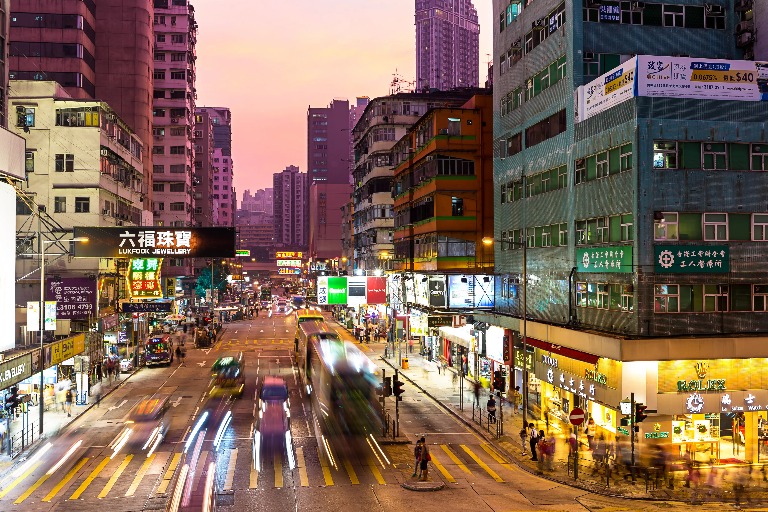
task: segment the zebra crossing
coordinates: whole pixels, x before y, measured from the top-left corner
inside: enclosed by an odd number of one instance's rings
[[[385,445],[386,458],[377,458],[372,454],[360,456],[329,455],[313,444],[296,448],[295,457],[290,461],[283,450],[262,458],[258,471],[254,467],[252,454],[243,446],[214,451],[202,449],[196,467],[204,468],[213,460],[216,465],[216,487],[220,492],[247,489],[270,489],[290,487],[319,487],[373,485],[397,485],[409,477],[413,467],[412,445]],[[0,503],[19,505],[29,502],[129,499],[138,495],[163,497],[172,486],[176,471],[182,460],[182,453],[170,451],[153,453],[148,457],[142,454],[121,454],[113,458],[102,455],[93,456],[86,452],[70,464],[54,470],[38,462],[0,491]],[[485,478],[501,483],[508,481],[514,468],[507,459],[487,443],[473,444],[430,444],[432,460],[432,479],[442,479],[449,483],[470,479]],[[203,484],[203,470],[194,476],[193,486]]]

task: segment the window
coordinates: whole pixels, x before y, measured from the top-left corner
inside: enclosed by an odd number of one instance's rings
[[[90,198],[86,197],[75,197],[75,213],[90,213]]]
[[[725,14],[723,6],[712,4],[705,4],[705,28],[712,29],[718,29],[722,30],[725,29]]]
[[[186,188],[184,183],[170,183],[169,186],[169,191],[172,192],[185,192]]]
[[[170,149],[170,154],[175,155],[181,155],[185,154],[185,147],[183,146],[171,146]]]
[[[580,283],[576,282],[576,306],[581,307],[587,307],[587,283]]]
[[[628,170],[632,168],[632,144],[627,144],[620,147],[620,170],[624,171]]]
[[[679,305],[680,301],[678,285],[654,285],[654,311],[657,313],[675,313],[679,312]]]
[[[768,171],[768,145],[764,144],[751,144],[751,169],[753,170]]]
[[[542,228],[541,239],[541,247],[551,247],[551,238],[552,226],[545,226]]]
[[[633,298],[634,298],[632,285],[621,285],[621,310],[627,312],[633,312]]]
[[[156,61],[165,61],[166,59],[166,54],[163,52],[154,52],[154,55],[153,60]]]
[[[558,241],[558,245],[561,246],[565,246],[568,244],[567,237],[567,224],[565,223],[561,223],[560,225],[559,223]]]
[[[608,156],[608,152],[597,153],[597,160],[596,164],[597,176],[598,179],[608,177],[609,173]]]
[[[164,43],[166,40],[166,35],[164,34],[156,34],[155,39],[156,37],[156,42],[160,42]]]
[[[35,126],[35,109],[19,106],[16,109],[17,115],[17,119],[16,126],[22,128]]]
[[[597,309],[609,309],[609,290],[610,286],[607,284],[597,284]]]
[[[619,217],[621,217],[621,241],[630,241],[634,240],[633,219],[633,214],[624,214]]]
[[[728,311],[728,307],[729,285],[704,285],[704,312],[724,312]]]
[[[536,247],[536,245],[535,228],[527,228],[526,233],[526,245],[528,248],[532,248]]]
[[[459,217],[464,215],[463,204],[463,198],[453,197],[452,196],[451,201],[452,212],[451,215],[456,217],[457,216]]]
[[[654,221],[654,240],[678,240],[678,214],[670,212],[660,212],[660,218]]]
[[[170,211],[183,211],[185,210],[185,206],[184,202],[171,202],[170,205]]]
[[[754,311],[768,311],[768,285],[753,285],[753,307]]]
[[[160,164],[153,164],[153,174],[163,174],[164,172],[164,165]]]
[[[183,70],[172,70],[170,74],[171,81],[172,80],[185,80],[186,78],[186,72]]]
[[[25,153],[25,172],[30,173],[34,172],[34,165],[35,157],[34,159],[35,152],[27,150]]]
[[[165,188],[165,184],[163,183],[153,183],[153,192],[164,192]]]
[[[684,6],[680,5],[675,5],[663,4],[663,22],[665,27],[683,27],[685,18],[684,13]]]
[[[152,149],[152,154],[157,155],[161,155],[165,154],[164,147],[165,146],[159,145],[155,145]]]
[[[608,217],[598,217],[597,220],[597,233],[596,243],[609,243],[609,224]]]
[[[153,79],[156,80],[164,80],[166,75],[165,70],[155,70],[153,73]]]
[[[752,214],[752,241],[768,241],[768,214],[756,214]]]
[[[724,213],[703,213],[703,233],[705,241],[724,241],[728,240],[728,214]]]
[[[587,221],[576,221],[576,245],[586,245],[587,241]]]
[[[575,163],[574,183],[579,184],[587,181],[587,174],[586,159],[578,159]]]
[[[727,156],[726,151],[726,143],[704,143],[702,151],[703,153],[703,169],[716,170],[726,169]]]
[[[621,23],[626,24],[631,24],[642,25],[643,21],[643,9],[633,9],[635,2],[629,2],[625,1],[621,3]]]
[[[55,172],[74,172],[74,154],[55,154]]]
[[[654,148],[653,165],[654,169],[677,169],[677,142],[670,142],[658,141],[654,143]]]
[[[182,62],[186,60],[186,53],[184,52],[180,52],[176,53],[171,53],[171,61],[174,62]]]
[[[57,195],[54,199],[54,212],[57,213],[66,213],[66,197],[58,196]]]
[[[512,156],[521,152],[522,150],[522,134],[518,133],[507,139],[507,155]]]
[[[171,37],[171,43],[176,44],[183,44],[185,41],[185,35],[183,34],[172,34]]]
[[[164,136],[165,134],[165,128],[161,127],[154,127],[153,130],[153,135],[156,136]]]
[[[557,181],[558,179],[557,189],[566,188],[567,184],[567,174],[568,176],[567,166],[562,166],[557,169]]]

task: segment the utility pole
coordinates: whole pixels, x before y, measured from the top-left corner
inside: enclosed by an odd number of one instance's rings
[[[630,427],[631,449],[631,464],[633,468],[635,464],[635,400],[635,396],[632,392],[630,396],[631,404]]]

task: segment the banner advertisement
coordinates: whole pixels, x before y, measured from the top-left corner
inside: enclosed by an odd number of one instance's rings
[[[303,259],[303,252],[289,251],[280,251],[275,253],[276,255],[276,259]]]
[[[504,353],[504,329],[496,326],[489,326],[485,333],[486,355],[487,358],[502,364],[505,362]]]
[[[0,362],[0,389],[5,389],[15,384],[24,380],[32,375],[32,357],[31,353],[21,355]]]
[[[495,276],[489,275],[450,275],[448,278],[448,308],[494,308]]]
[[[429,276],[428,286],[429,284],[429,306],[436,308],[444,308],[447,306],[446,295],[446,280],[444,275]]]
[[[317,304],[322,305],[340,305],[359,306],[365,304],[385,304],[387,297],[387,277],[361,276],[320,276],[317,280]]]
[[[163,260],[159,258],[139,258],[130,260],[129,271],[127,275],[128,289],[129,293],[132,298],[162,298],[162,292],[160,280],[162,262]]]
[[[654,250],[654,272],[659,273],[724,273],[729,272],[729,247],[725,245],[710,245],[706,246],[692,245],[655,245]]]
[[[749,101],[766,100],[768,77],[768,63],[742,60],[703,59],[699,58],[639,55],[637,59],[638,72],[637,89],[637,96]]]
[[[15,188],[7,183],[0,183],[0,218],[7,220],[0,225],[0,265],[7,270],[0,273],[0,328],[0,351],[12,350],[15,346],[16,334],[15,312],[16,294],[15,275],[14,271],[16,259],[16,223],[9,219],[15,219],[17,199]],[[23,156],[25,140],[6,131],[5,136],[0,137],[0,146],[9,151],[15,151],[15,142],[21,143],[20,151]],[[3,171],[8,173],[16,169],[14,154],[19,154],[0,151],[0,162],[4,163]],[[24,180],[24,169],[23,162],[21,162],[21,175]]]
[[[387,302],[386,291],[387,281],[386,277],[367,277],[366,300],[366,304],[384,304]]]
[[[87,278],[63,278],[54,280],[48,280],[46,288],[46,301],[56,301],[56,316],[60,319],[67,319],[84,320],[96,315],[96,280]]]
[[[135,227],[74,227],[74,238],[87,237],[89,242],[74,245],[74,257],[114,258],[118,257],[129,258],[133,257],[158,258],[167,257],[182,258],[205,257],[227,258],[235,257],[235,229],[219,227],[215,228]]]
[[[32,332],[37,332],[40,330],[39,323],[40,312],[39,305],[39,301],[27,301],[27,331]],[[49,331],[54,331],[56,328],[56,302],[52,301],[46,301],[44,307],[44,330]]]
[[[414,288],[414,303],[418,305],[425,306],[429,306],[429,288],[428,277],[423,274],[413,274]]]
[[[300,267],[302,266],[302,262],[301,260],[291,259],[282,259],[280,260],[276,260],[276,263],[278,267]]]
[[[582,109],[579,109],[579,121],[584,120],[608,109],[633,97],[635,82],[635,60],[631,59],[583,86]]]
[[[46,368],[64,361],[84,352],[85,348],[85,334],[81,334],[76,336],[68,338],[52,344],[45,346],[45,366]]]
[[[576,248],[576,262],[578,272],[605,273],[628,273],[632,272],[632,246],[614,246],[610,247],[606,247]]]
[[[346,281],[346,287],[347,293],[346,304],[350,306],[358,306],[366,303],[367,276],[350,276],[341,278],[341,279]]]
[[[172,312],[172,302],[122,302],[120,305],[122,313],[138,313],[142,312],[157,313],[168,313]]]

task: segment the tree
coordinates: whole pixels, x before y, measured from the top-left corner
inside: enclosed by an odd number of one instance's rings
[[[196,294],[200,297],[206,297],[206,295],[211,288],[211,265],[207,265],[201,272],[197,280],[195,290]],[[227,276],[226,270],[223,265],[214,262],[213,269],[213,289],[217,290],[221,293],[226,289],[227,285],[226,274]]]

